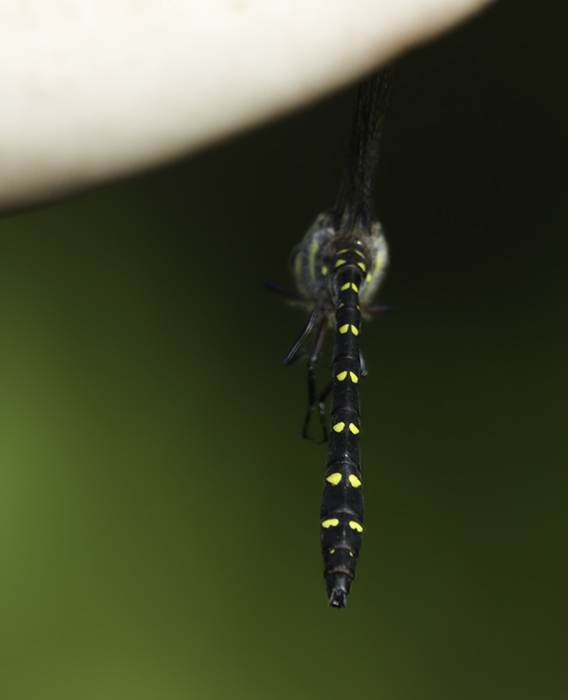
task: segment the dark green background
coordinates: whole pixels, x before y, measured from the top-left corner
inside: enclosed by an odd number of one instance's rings
[[[305,400],[305,368],[282,368],[280,361],[303,322],[302,315],[262,289],[264,279],[290,284],[286,258],[315,216],[333,202],[350,129],[353,91],[180,164],[49,207],[0,221],[0,562],[0,695],[7,700],[117,700],[378,698],[392,700],[564,700],[568,694],[567,593],[567,255],[566,151],[568,138],[566,16],[561,3],[508,0],[458,31],[402,59],[389,114],[377,205],[391,244],[392,266],[380,300],[396,304],[396,311],[365,326],[361,339],[370,373],[362,388],[364,470],[367,526],[357,579],[345,611],[327,609],[321,572],[318,515],[326,448],[299,439]]]

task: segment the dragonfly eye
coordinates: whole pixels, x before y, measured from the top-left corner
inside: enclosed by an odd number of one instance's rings
[[[301,253],[302,245],[298,243],[293,249],[290,254],[289,259],[289,265],[291,270],[294,271],[296,266],[298,257]]]

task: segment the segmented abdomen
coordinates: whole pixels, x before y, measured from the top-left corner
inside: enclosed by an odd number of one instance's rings
[[[364,255],[357,249],[343,249],[333,259],[332,268],[336,278],[338,298],[335,320],[335,343],[333,363],[331,422],[326,469],[321,507],[321,540],[324,563],[324,572],[329,604],[335,607],[344,607],[355,573],[355,569],[360,550],[364,519],[360,463],[360,417],[359,384],[361,369],[359,346],[361,318],[358,301],[360,285],[367,272],[367,263]]]

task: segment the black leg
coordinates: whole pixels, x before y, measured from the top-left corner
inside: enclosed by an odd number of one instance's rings
[[[302,439],[311,439],[308,434],[309,425],[311,417],[315,404],[315,377],[313,369],[308,366],[308,407],[306,413],[302,431]]]
[[[283,361],[284,366],[290,365],[297,360],[300,355],[300,352],[306,339],[312,330],[319,314],[315,311],[313,311],[305,325],[300,335],[288,352]]]
[[[332,382],[330,382],[318,396],[318,407],[319,411],[320,423],[322,431],[323,438],[320,444],[324,443],[328,441],[328,437],[326,425],[326,413],[325,402],[332,389]]]
[[[294,301],[301,301],[302,297],[298,293],[293,291],[274,283],[270,282],[265,282],[264,284],[265,288],[282,296],[284,296]]]
[[[308,435],[308,431],[311,415],[315,407],[316,401],[316,387],[314,371],[317,363],[317,360],[321,352],[328,325],[328,320],[326,316],[319,318],[319,323],[313,338],[307,365],[308,369],[308,406],[301,436],[305,439],[311,439]],[[324,425],[324,442],[327,438]]]
[[[395,307],[391,305],[370,304],[362,307],[362,314],[377,314],[383,312],[389,311],[393,311]]]
[[[361,377],[363,377],[367,376],[368,372],[365,361],[361,353],[360,354],[360,359]]]

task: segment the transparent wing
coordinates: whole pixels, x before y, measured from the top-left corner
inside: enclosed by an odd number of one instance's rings
[[[347,162],[342,176],[335,209],[338,223],[349,230],[356,224],[368,230],[372,221],[373,195],[375,177],[379,159],[384,125],[394,74],[394,65],[389,65],[360,84],[358,93],[354,123]]]

